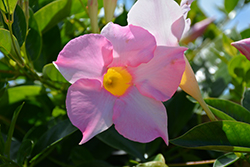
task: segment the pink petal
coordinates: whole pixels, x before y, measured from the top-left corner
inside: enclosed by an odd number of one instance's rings
[[[236,42],[231,43],[231,45],[238,49],[243,55],[245,55],[248,60],[250,60],[250,38],[246,38],[248,39],[244,39]]]
[[[148,97],[144,96],[140,94],[136,87],[132,87],[129,93],[124,96],[120,98],[115,102],[113,120],[116,129],[120,134],[129,139],[135,141],[144,143],[149,142],[153,140],[158,137],[162,137],[164,141],[168,144],[167,121],[167,117],[166,110],[164,106],[161,102]]]
[[[165,101],[169,99],[173,95],[177,89],[180,83],[185,68],[184,51],[188,48],[180,47],[170,47],[160,46],[156,49],[154,58],[150,62],[146,64],[142,64],[136,68],[131,68],[131,72],[134,76],[134,83],[140,92],[144,95],[155,99],[159,101]]]
[[[68,90],[66,101],[66,106],[69,118],[74,126],[75,126],[82,132],[83,136],[82,141],[81,139],[80,145],[86,142],[96,135],[109,128],[113,124],[112,120],[113,108],[116,98],[108,92],[101,86],[101,82],[98,80],[84,79],[80,79],[70,86]]]
[[[114,59],[111,65],[109,66],[122,66],[126,65],[135,67],[142,63],[146,63],[150,60],[152,59],[154,50],[155,50],[156,44],[155,38],[146,30],[140,27],[130,25],[123,27],[119,25],[114,24],[111,22],[105,26],[102,31],[101,34],[107,38],[112,44],[113,45],[114,51],[113,55]]]
[[[106,38],[101,35],[93,34],[85,35],[76,38],[70,41],[63,49],[59,54],[58,58],[54,63],[55,66],[70,83],[74,83],[76,81],[81,78],[85,78],[96,79],[102,80],[103,75],[106,71],[108,66],[112,61],[112,45]]]
[[[155,36],[157,43],[157,45],[161,45],[176,46],[182,35],[185,27],[185,21],[183,16],[183,12],[180,6],[173,0],[138,0],[131,9],[128,14],[128,24],[132,24],[135,25],[140,26],[146,29]]]
[[[190,10],[191,2],[192,4],[193,0],[182,0],[180,4],[180,5],[182,9],[185,21],[185,26],[184,30],[183,35],[190,29],[191,21],[189,18],[187,20],[187,15]]]

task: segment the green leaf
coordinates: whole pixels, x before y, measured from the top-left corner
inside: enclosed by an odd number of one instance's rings
[[[249,137],[250,125],[242,122],[238,122],[234,121],[225,120],[223,121],[215,121],[202,124],[199,125],[193,128],[183,135],[175,139],[169,141],[173,144],[181,147],[185,147],[195,149],[213,150],[227,152],[250,152],[250,139]]]
[[[249,38],[250,36],[250,29],[245,29],[247,30],[242,31],[240,34],[242,38],[242,39]]]
[[[49,78],[53,81],[68,83],[67,79],[66,81],[65,79],[62,75],[55,67],[51,62],[50,64],[48,64],[44,66],[43,71],[42,71],[44,76]]]
[[[18,1],[19,0],[0,0],[0,9],[5,13],[13,14],[12,13],[14,12],[16,5]]]
[[[223,112],[229,116],[233,118],[238,121],[249,123],[250,123],[250,112],[246,109],[240,105],[227,100],[218,99],[214,99],[210,98],[212,99],[205,99],[205,102],[209,105]],[[222,119],[224,118],[219,117]]]
[[[21,144],[17,154],[17,163],[21,165],[22,165],[25,159],[29,157],[31,153],[33,145],[34,144],[32,140],[23,140]]]
[[[9,88],[6,93],[4,97],[0,102],[0,106],[4,106],[10,104],[16,103],[17,102],[26,100],[33,97],[41,94],[42,87],[38,86],[26,85],[25,86],[21,86]]]
[[[30,9],[29,11],[29,16],[30,14],[29,23],[29,29],[25,44],[26,50],[27,55],[28,55],[31,60],[36,60],[40,55],[42,47],[42,37],[40,29],[39,29],[37,21],[34,16],[32,11]]]
[[[220,158],[217,158],[213,165],[213,167],[225,167],[237,161],[240,157],[238,157],[235,153],[231,152],[233,153],[228,153],[219,157]]]
[[[3,155],[4,151],[5,143],[3,139],[3,137],[1,131],[1,123],[0,126],[0,155]]]
[[[10,33],[9,31],[2,28],[0,28],[0,37],[1,35],[0,42],[0,51],[4,53],[3,54],[7,55],[11,55],[13,59],[19,62],[20,63],[23,61],[17,56],[19,55],[21,55],[20,50],[19,44],[18,43],[15,37],[13,35],[15,46],[17,47],[16,50],[17,48],[17,53],[16,53],[14,45],[13,46],[11,38]],[[18,55],[17,54],[18,52]]]
[[[72,3],[72,0],[57,0],[45,6],[39,10],[34,14],[35,19],[38,20],[38,25],[41,31],[44,32],[45,32],[54,26],[63,19],[70,15]]]
[[[7,139],[5,145],[4,153],[9,157],[10,157],[10,152],[11,142],[13,134],[15,128],[15,124],[18,116],[24,104],[23,102],[14,112],[11,122],[8,133]]]
[[[153,161],[148,162],[144,163],[139,163],[141,164],[136,165],[136,167],[169,167],[165,164],[165,160],[162,154],[158,154],[153,160]]]
[[[236,120],[222,111],[215,108],[209,105],[208,106],[209,108],[215,116],[223,120],[231,120],[235,121]]]
[[[105,131],[100,134],[99,133],[96,137],[108,145],[114,148],[118,149],[123,150],[129,154],[142,160],[146,159],[143,157],[145,149],[145,144],[134,142],[125,138],[118,133],[112,125],[112,127]]]
[[[244,96],[242,102],[242,106],[246,108],[246,110],[247,108],[249,112],[250,110],[250,89],[249,89],[244,92]]]
[[[58,123],[43,134],[35,145],[33,150],[32,153],[33,159],[32,157],[31,164],[34,160],[35,161],[42,157],[54,146],[62,140],[73,133],[77,130],[77,128],[73,126],[69,120],[65,120]]]
[[[225,11],[226,10],[229,14],[233,9],[234,11],[234,9],[237,5],[239,0],[224,0]]]
[[[24,16],[23,10],[18,6],[20,5],[17,5],[15,10],[14,17],[14,23],[12,25],[13,33],[17,39],[20,47],[21,45],[22,47],[23,42],[25,41],[27,28],[25,14]]]
[[[234,41],[224,34],[223,35],[223,45],[224,49],[229,55],[233,56],[237,55],[238,50],[230,44],[233,42],[234,42]]]

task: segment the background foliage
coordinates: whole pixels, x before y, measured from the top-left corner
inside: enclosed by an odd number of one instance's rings
[[[168,146],[159,138],[147,144],[133,142],[119,135],[113,127],[95,137],[85,144],[78,145],[82,134],[69,122],[65,108],[65,98],[67,89],[70,85],[51,63],[56,59],[59,52],[68,41],[80,35],[91,33],[90,22],[87,10],[87,0],[0,0],[1,13],[0,20],[0,166],[55,166],[72,167],[70,166],[103,167],[122,166],[157,167],[193,165],[194,161],[200,166],[213,166],[217,167],[224,166],[250,166],[250,147],[250,62],[234,48],[229,43],[250,37],[250,28],[238,33],[234,27],[228,31],[223,31],[224,26],[230,19],[230,12],[238,12],[249,0],[225,0],[224,7],[220,9],[224,14],[224,18],[220,21],[209,25],[204,34],[195,41],[186,46],[190,49],[185,53],[195,72],[201,76],[198,80],[206,102],[219,121],[210,122],[200,107],[195,101],[180,90],[169,100],[164,103],[168,111],[170,145]],[[197,1],[193,1],[189,17],[192,21],[192,25],[206,18],[204,14],[197,5]],[[121,25],[126,25],[127,9],[119,6],[123,11],[116,15],[113,21]],[[104,15],[99,15],[98,23],[100,28],[105,25]],[[99,10],[103,7],[102,0],[99,0]]]

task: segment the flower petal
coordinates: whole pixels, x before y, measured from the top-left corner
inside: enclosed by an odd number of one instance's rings
[[[155,52],[155,56],[151,61],[146,64],[142,64],[136,68],[131,68],[131,72],[134,76],[134,83],[140,92],[144,95],[155,99],[159,101],[165,101],[169,99],[173,95],[177,89],[180,83],[185,68],[184,51],[188,48],[180,47],[172,47],[158,46]]]
[[[245,55],[248,60],[250,60],[250,38],[246,38],[248,39],[244,39],[236,42],[231,43],[231,45],[238,49],[243,55]]]
[[[155,36],[157,43],[157,45],[164,45],[173,46],[178,45],[178,41],[179,41],[183,33],[183,31],[185,27],[185,21],[183,16],[183,12],[180,6],[173,0],[138,0],[132,7],[128,14],[128,24],[131,24],[143,27]]]
[[[96,135],[109,128],[113,124],[112,120],[113,108],[116,98],[108,92],[103,88],[101,86],[101,82],[98,80],[84,79],[80,79],[70,86],[68,90],[66,102],[66,106],[69,118],[74,126],[76,126],[82,132],[83,136],[82,141],[81,139],[80,145],[86,142]]]
[[[113,57],[115,58],[110,66],[133,66],[133,67],[137,66],[142,63],[146,63],[152,59],[154,50],[155,50],[156,46],[156,42],[154,36],[151,34],[146,30],[140,27],[129,25],[124,27],[114,24],[111,21],[110,23],[106,25],[103,29],[101,33],[103,35],[112,43],[114,50]]]
[[[181,7],[184,15],[185,22],[185,26],[184,30],[183,35],[190,29],[191,21],[189,18],[187,20],[187,15],[190,10],[191,2],[192,4],[193,0],[182,0],[180,4]]]
[[[70,83],[74,83],[76,81],[81,78],[85,78],[96,79],[102,80],[103,75],[106,71],[108,66],[112,61],[112,45],[104,36],[95,34],[88,35],[84,35],[76,38],[70,41],[63,49],[59,54],[57,61],[53,62],[56,67],[61,73]]]
[[[168,144],[167,121],[167,117],[166,110],[164,106],[161,102],[148,97],[144,96],[140,94],[136,87],[131,87],[130,92],[118,99],[115,103],[114,109],[113,120],[116,129],[120,134],[129,139],[135,141],[144,143],[149,142],[153,140],[158,137],[162,137],[164,141]]]

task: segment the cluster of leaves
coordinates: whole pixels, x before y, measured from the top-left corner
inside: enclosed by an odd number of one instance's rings
[[[250,74],[250,62],[234,48],[230,44],[231,42],[250,37],[250,28],[239,33],[234,28],[226,33],[222,31],[223,25],[230,20],[229,16],[230,12],[236,12],[242,8],[242,0],[225,0],[225,5],[221,10],[225,15],[223,21],[209,26],[203,37],[188,45],[189,49],[186,54],[196,72],[206,76],[199,82],[205,96],[212,97],[205,100],[212,111],[221,121],[209,122],[199,106],[183,92],[178,91],[170,100],[164,103],[168,112],[170,145],[166,146],[162,140],[158,139],[146,144],[133,142],[121,136],[113,127],[97,136],[85,144],[80,146],[78,144],[81,138],[81,133],[69,122],[65,108],[65,97],[69,84],[55,68],[51,62],[56,60],[58,54],[64,45],[73,38],[90,32],[90,22],[86,6],[88,0],[38,0],[34,1],[22,0],[0,0],[1,13],[0,20],[0,166],[99,166],[135,166],[140,167],[145,166],[152,167],[157,166],[166,167],[166,162],[169,166],[184,165],[189,161],[197,161],[202,164],[213,163],[215,167],[228,165],[237,166],[241,164],[249,163],[250,143],[250,138],[248,134],[250,130]],[[199,8],[197,2],[193,2],[192,9],[189,14],[193,24],[206,18]],[[127,10],[124,8],[122,13],[114,19],[115,24],[126,25]],[[101,15],[98,23],[101,28],[105,23]],[[99,9],[102,9],[102,0],[99,0]]]

